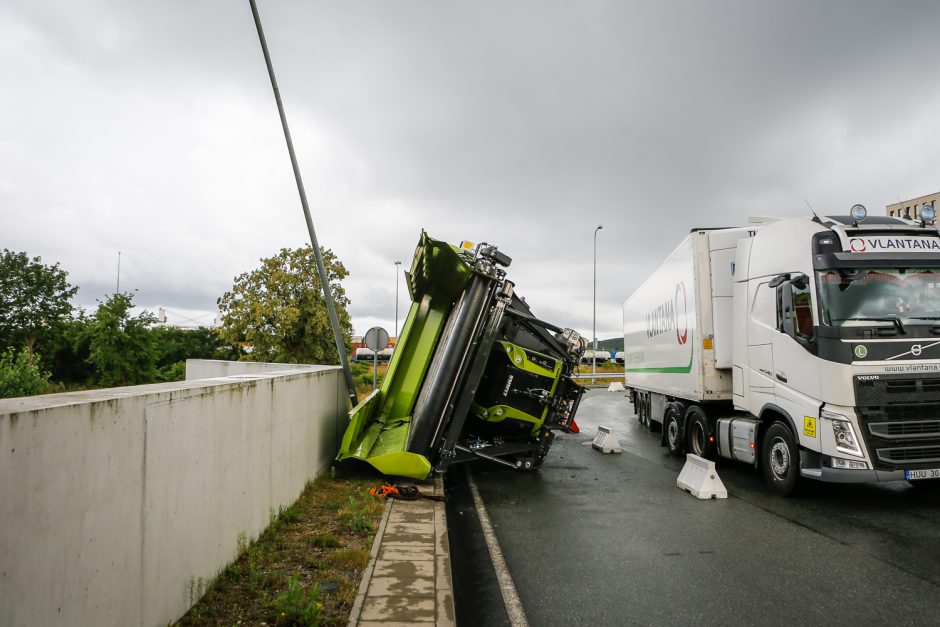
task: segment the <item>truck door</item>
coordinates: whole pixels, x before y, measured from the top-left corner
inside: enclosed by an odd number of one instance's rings
[[[783,280],[775,288],[775,308],[777,328],[773,334],[773,371],[775,404],[789,413],[800,433],[796,434],[801,444],[815,450],[819,450],[815,429],[803,429],[804,416],[816,420],[820,404],[820,366],[816,354],[813,300],[808,278],[800,273],[789,280]]]
[[[755,415],[766,403],[773,402],[774,386],[774,373],[773,337],[777,332],[775,298],[775,290],[769,287],[769,279],[757,279],[748,283],[748,297],[749,309],[747,319],[747,345],[746,390],[748,397],[746,404]]]

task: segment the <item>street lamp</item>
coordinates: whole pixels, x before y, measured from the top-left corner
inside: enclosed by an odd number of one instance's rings
[[[592,385],[595,384],[596,368],[597,336],[596,338],[596,266],[597,234],[604,226],[598,225],[594,232],[594,251],[593,274],[593,317],[592,330],[593,344],[592,367]]]
[[[398,327],[399,305],[399,271],[402,261],[395,261],[396,269],[396,285],[395,308],[395,335],[396,347],[397,349],[398,337]]]

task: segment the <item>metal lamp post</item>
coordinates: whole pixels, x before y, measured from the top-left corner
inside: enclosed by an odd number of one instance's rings
[[[395,308],[395,338],[396,346],[397,348],[398,336],[398,326],[399,304],[399,271],[402,261],[395,261],[396,269],[396,285]]]
[[[592,386],[595,382],[596,372],[596,356],[597,348],[596,325],[596,266],[597,234],[604,226],[598,225],[594,232],[594,246],[593,275],[593,315],[592,330],[593,344],[592,367]]]
[[[347,391],[352,408],[359,404],[345,346],[343,332],[340,326],[331,289],[330,281],[323,262],[321,249],[316,234],[298,162],[293,145],[282,100],[280,94],[257,7],[256,0],[249,0],[250,5],[276,103],[303,211],[312,249],[314,253],[318,273],[339,359],[346,383]]]

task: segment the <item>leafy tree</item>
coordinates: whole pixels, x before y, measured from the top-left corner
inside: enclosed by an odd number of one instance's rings
[[[28,396],[36,394],[46,389],[49,385],[50,374],[42,370],[39,354],[31,354],[27,349],[17,352],[8,347],[0,356],[0,398],[6,398]]]
[[[184,328],[159,326],[152,329],[157,355],[156,366],[158,370],[158,379],[165,381],[182,380],[185,375],[185,359],[238,359],[233,355],[231,346],[224,342],[216,329],[204,327]]]
[[[41,263],[41,257],[29,258],[25,252],[14,252],[4,248],[0,255],[0,348],[11,346],[24,347],[32,354],[40,337],[71,314],[72,306],[69,301],[79,289],[70,285],[66,279],[67,273],[56,264],[49,266]]]
[[[94,380],[95,370],[88,360],[90,355],[90,339],[88,331],[91,320],[80,309],[78,316],[65,320],[51,331],[43,344],[44,363],[49,367],[53,380],[66,389],[72,386],[89,384]]]
[[[306,246],[298,249],[282,249],[276,256],[261,260],[261,267],[236,277],[232,290],[225,293],[218,301],[221,321],[220,337],[246,353],[251,360],[296,363],[334,364],[339,362],[312,247]],[[348,352],[350,347],[351,323],[346,307],[349,302],[340,281],[348,276],[347,270],[329,249],[321,249],[334,301]]]
[[[153,382],[156,378],[156,351],[153,334],[150,328],[156,321],[155,317],[146,311],[137,316],[130,316],[130,310],[134,304],[130,293],[116,293],[99,305],[86,330],[89,350],[88,362],[95,367],[98,383],[105,386],[132,385]]]

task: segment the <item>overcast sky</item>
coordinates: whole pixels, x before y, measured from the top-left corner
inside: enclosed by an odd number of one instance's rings
[[[514,259],[508,273],[537,316],[590,336],[592,320],[592,236],[598,223],[597,334],[601,339],[621,335],[621,303],[693,226],[735,226],[751,215],[806,215],[805,197],[820,214],[844,213],[857,201],[882,214],[886,204],[940,190],[940,2],[775,2],[431,1],[258,1],[321,244],[335,251],[351,272],[346,284],[356,334],[378,323],[394,331],[395,259],[409,264],[422,227],[439,239],[493,243]],[[86,306],[114,291],[121,250],[121,290],[137,290],[136,304],[169,309],[171,322],[212,322],[216,300],[240,273],[257,268],[259,259],[308,239],[248,1],[4,0],[0,11],[0,246],[62,263]],[[401,318],[408,303],[402,281]]]

